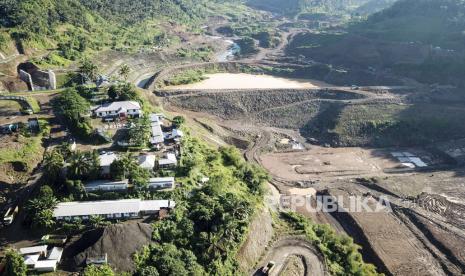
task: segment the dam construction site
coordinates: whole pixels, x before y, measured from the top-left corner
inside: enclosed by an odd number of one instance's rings
[[[96,276],[132,275],[375,276],[465,276],[465,49],[464,45],[465,3],[455,0],[317,0],[120,0],[116,1],[96,0],[10,0],[0,4],[0,275],[19,276],[42,274]]]

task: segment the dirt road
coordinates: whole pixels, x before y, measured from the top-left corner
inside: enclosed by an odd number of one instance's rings
[[[261,271],[262,267],[266,266],[270,261],[274,261],[276,264],[271,274],[269,275],[277,275],[284,270],[291,256],[296,256],[301,257],[304,263],[304,275],[309,276],[323,276],[328,275],[325,268],[324,259],[310,243],[303,239],[298,237],[288,237],[278,240],[269,251],[268,254],[258,268],[251,275],[264,275]]]

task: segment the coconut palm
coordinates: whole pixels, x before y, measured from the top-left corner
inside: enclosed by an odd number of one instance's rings
[[[130,71],[130,67],[126,64],[124,64],[120,67],[119,71],[119,75],[126,81],[127,81]]]
[[[79,151],[75,151],[77,152],[71,154],[70,159],[70,164],[68,170],[68,176],[73,179],[77,179],[82,180],[83,178],[87,178],[92,171],[93,169],[93,163],[91,159],[88,155]]]
[[[98,74],[98,68],[95,64],[90,61],[86,59],[82,62],[80,68],[79,66],[79,71],[83,77],[85,77],[90,80],[95,82],[97,80]]]
[[[55,183],[59,176],[64,164],[64,158],[62,154],[57,150],[53,150],[53,151],[46,153],[44,157],[43,166],[45,172],[49,182],[51,183]]]

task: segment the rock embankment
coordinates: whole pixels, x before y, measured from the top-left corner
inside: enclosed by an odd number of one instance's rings
[[[157,95],[171,96],[164,98],[165,102],[170,103],[183,108],[195,111],[206,112],[227,119],[238,119],[244,116],[266,111],[272,108],[277,108],[302,103],[309,101],[350,101],[364,98],[364,95],[349,92],[323,89],[249,89],[245,90],[218,90],[186,91],[158,92]]]

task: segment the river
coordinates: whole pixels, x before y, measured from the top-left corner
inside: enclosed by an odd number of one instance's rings
[[[225,45],[225,50],[218,53],[215,56],[216,61],[223,62],[234,60],[236,56],[240,51],[241,50],[239,45],[232,40],[231,39],[227,39],[223,37],[219,36],[205,36],[208,38],[215,40],[221,41],[221,43]]]
[[[322,83],[315,81],[285,78],[266,75],[256,75],[241,73],[237,74],[233,73],[215,73],[215,74],[206,74],[207,79],[203,80],[203,81],[191,84],[165,87],[165,89],[177,90],[178,89],[186,90],[209,89],[285,89],[314,88],[322,86]]]

